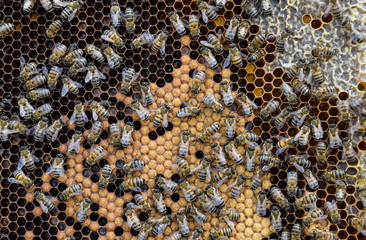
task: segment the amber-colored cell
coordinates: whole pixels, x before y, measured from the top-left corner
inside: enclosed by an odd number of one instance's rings
[[[312,17],[311,16],[306,14],[307,15],[303,15],[302,19],[303,23],[307,24],[311,22]]]
[[[316,19],[317,20],[312,20],[311,23],[312,28],[317,29],[321,27],[322,23],[321,21]]]

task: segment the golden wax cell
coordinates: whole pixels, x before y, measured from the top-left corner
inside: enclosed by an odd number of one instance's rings
[[[107,214],[107,209],[103,207],[100,207],[98,211],[98,213],[101,217],[105,217]]]
[[[182,44],[186,46],[188,46],[190,44],[191,38],[187,35],[186,35],[182,37],[181,40]]]
[[[190,60],[189,67],[192,69],[196,69],[198,66],[198,62],[196,60],[192,60],[191,62]]]
[[[158,156],[159,155],[160,155],[164,154],[165,150],[164,146],[160,146],[164,144],[159,144],[159,141],[158,144],[161,145],[156,148]]]
[[[246,239],[244,238],[244,234],[240,232],[238,232],[233,239],[242,240]]]
[[[269,227],[271,223],[269,218],[263,218],[261,223],[262,227],[267,228]]]
[[[156,157],[156,161],[158,164],[162,164],[166,161],[165,160],[164,156],[158,155]]]
[[[42,191],[45,192],[49,192],[51,188],[51,185],[48,183],[44,183],[42,186]]]
[[[182,93],[187,93],[189,90],[189,85],[187,84],[182,84],[181,89]]]
[[[270,229],[268,228],[264,228],[261,232],[261,234],[263,238],[267,238],[270,234]]]
[[[150,150],[155,150],[157,146],[157,143],[154,141],[150,141],[148,145]]]
[[[92,182],[89,178],[84,178],[83,183],[82,181],[82,186],[85,188],[87,188],[91,186]]]
[[[243,232],[245,228],[245,226],[249,226],[247,225],[242,224],[244,223],[237,223],[235,227],[238,232]]]
[[[171,102],[173,100],[173,96],[172,93],[165,93],[164,98],[166,102]]]
[[[157,174],[163,174],[165,169],[163,165],[157,165],[156,170]]]
[[[253,233],[252,239],[255,240],[261,240],[262,239],[262,235],[259,233]]]
[[[149,170],[148,173],[149,178],[155,178],[157,174],[155,170]]]
[[[245,202],[245,206],[251,208],[253,207],[253,203],[252,199],[246,199]]]
[[[188,55],[184,55],[181,57],[181,61],[183,65],[182,64],[181,70],[183,66],[186,65],[190,63],[191,59]]]
[[[89,225],[90,230],[93,231],[97,231],[98,230],[100,226],[99,226],[98,222],[96,222],[92,221]]]
[[[264,180],[262,186],[263,189],[269,189],[271,185],[271,182],[268,180]]]
[[[118,227],[122,226],[123,222],[124,222],[122,218],[123,217],[116,217],[115,222],[116,226],[120,226]]]
[[[254,213],[254,212],[252,208],[246,208],[244,212],[245,216],[248,217],[252,217]]]
[[[244,235],[249,237],[253,235],[253,230],[250,228],[246,228],[244,234]]]
[[[115,205],[119,207],[123,206],[124,202],[122,198],[116,198],[115,203],[117,204]]]
[[[170,161],[166,161],[163,163],[165,168],[170,169],[172,166],[172,162]]]
[[[231,71],[230,70],[225,68],[225,69],[222,70],[222,78],[224,79],[225,78],[229,78],[231,74]]]
[[[250,189],[245,189],[244,194],[246,198],[252,198],[253,196],[253,191]]]
[[[37,216],[41,216],[43,212],[44,211],[40,208],[42,207],[35,207],[33,210],[34,215]]]
[[[252,218],[249,218],[245,219],[245,226],[250,227],[252,227],[254,223],[253,219]]]
[[[62,154],[66,154],[68,147],[66,144],[61,144],[59,148],[59,152]]]
[[[140,151],[141,151],[142,154],[147,154],[149,151],[149,147],[147,146],[142,146]]]
[[[95,193],[93,193],[92,195],[91,193],[90,199],[94,202],[99,202],[99,195]]]
[[[262,229],[262,225],[259,223],[254,223],[253,228],[254,231],[256,232],[260,232]]]
[[[180,79],[179,79],[182,73],[183,72],[179,69],[174,69],[172,74],[173,74],[174,79],[173,81],[173,85],[175,81],[174,80],[176,80],[180,82]]]
[[[76,207],[75,209],[73,205],[72,207],[67,207],[65,211],[65,212],[67,215],[68,216],[73,216],[75,213]]]

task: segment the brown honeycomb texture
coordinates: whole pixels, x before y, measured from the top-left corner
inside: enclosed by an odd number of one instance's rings
[[[201,34],[198,40],[192,40],[189,35],[180,37],[170,23],[167,12],[175,11],[187,20],[189,14],[201,15],[195,1],[153,0],[119,0],[123,10],[129,6],[142,17],[136,22],[135,34],[127,34],[124,25],[116,29],[128,46],[135,37],[146,31],[155,34],[165,28],[169,33],[165,55],[155,54],[145,47],[135,51],[127,47],[116,51],[119,55],[124,57],[123,67],[133,68],[140,73],[139,81],[149,81],[156,103],[148,108],[153,109],[165,103],[172,106],[168,116],[169,126],[154,128],[151,116],[149,121],[142,121],[130,107],[133,100],[142,100],[139,84],[133,86],[131,94],[123,95],[120,90],[121,69],[110,69],[107,63],[94,62],[100,71],[108,77],[97,88],[84,81],[85,73],[80,73],[74,80],[84,85],[77,96],[70,93],[62,97],[60,91],[62,85],[60,81],[50,97],[31,103],[35,108],[49,102],[53,110],[48,116],[50,123],[62,117],[67,123],[73,112],[76,101],[108,101],[109,119],[103,119],[103,132],[95,145],[104,147],[106,156],[90,169],[82,164],[92,148],[85,142],[93,124],[91,110],[86,110],[89,120],[83,129],[69,123],[61,130],[56,142],[35,142],[32,135],[11,134],[8,141],[1,143],[1,239],[63,239],[72,235],[77,239],[137,239],[138,232],[131,230],[124,216],[124,207],[133,200],[134,191],[120,191],[119,186],[126,177],[120,172],[124,161],[130,161],[136,156],[145,162],[145,168],[132,176],[146,179],[146,184],[142,186],[143,195],[153,207],[151,190],[155,187],[154,180],[158,175],[177,182],[181,178],[180,171],[175,165],[181,133],[188,130],[196,140],[202,131],[213,123],[220,122],[220,133],[225,136],[224,119],[229,113],[237,117],[237,133],[249,130],[260,136],[259,145],[266,140],[278,135],[295,136],[300,129],[287,122],[281,131],[269,121],[258,117],[259,111],[273,98],[281,103],[272,117],[289,104],[280,87],[281,83],[290,81],[280,64],[275,64],[277,59],[275,36],[280,31],[269,32],[265,46],[266,54],[263,59],[254,63],[243,61],[244,65],[240,70],[233,65],[226,69],[221,66],[227,55],[215,55],[220,67],[214,72],[199,54],[200,40],[205,40],[208,34],[227,29],[230,19],[238,14],[244,19],[251,18],[240,6],[241,0],[228,1],[222,10],[218,11],[218,19],[205,24],[200,16]],[[84,5],[72,21],[63,21],[62,29],[54,39],[47,39],[46,34],[47,27],[60,16],[62,9],[47,13],[37,0],[29,14],[22,13],[22,2],[5,0],[0,2],[0,22],[13,23],[16,30],[0,40],[0,95],[5,107],[3,114],[10,118],[14,114],[19,115],[17,97],[25,94],[18,79],[20,71],[20,57],[24,56],[27,62],[36,62],[38,67],[45,66],[49,69],[48,60],[56,43],[60,42],[68,46],[75,42],[78,48],[84,50],[89,43],[102,47],[101,35],[110,25],[110,0],[97,1],[87,0]],[[287,171],[296,169],[286,164],[278,168],[272,168],[261,189],[252,191],[248,183],[237,200],[232,199],[226,189],[236,178],[231,178],[218,189],[228,208],[235,209],[241,214],[229,239],[279,239],[279,234],[272,229],[268,210],[266,217],[260,217],[256,212],[256,192],[276,186],[286,194]],[[320,176],[326,172],[337,168],[346,170],[347,174],[355,176],[359,170],[357,165],[349,166],[339,160],[342,154],[338,149],[330,152],[327,163],[322,166],[316,164],[314,149],[317,143],[311,136],[307,147],[291,148],[278,157],[283,160],[286,154],[309,154],[313,173],[319,181],[319,189],[315,192],[309,189],[303,176],[299,173],[298,187],[304,192],[314,192],[318,197],[317,207],[324,209],[325,202],[335,199],[335,183],[320,181]],[[220,82],[229,78],[234,96],[243,91],[260,108],[250,117],[244,116],[244,111],[237,101],[230,108],[225,107],[222,114],[213,113],[212,109],[203,107],[202,99],[205,94],[212,93],[221,101]],[[348,124],[340,121],[335,99],[315,101],[308,97],[298,94],[298,104],[292,107],[294,111],[307,104],[311,106],[312,114],[320,119],[325,132],[323,141],[329,143],[328,127],[331,122],[338,125],[341,138],[347,137]],[[336,234],[339,239],[366,239],[358,230],[348,225],[346,208],[349,204],[360,210],[364,209],[361,200],[355,197],[355,186],[347,186],[345,199],[338,206],[342,219],[340,225],[325,221],[319,226]],[[23,186],[7,182],[18,165],[20,149],[27,145],[41,161],[35,163],[35,171],[24,171],[34,182],[35,188],[26,190]],[[42,190],[47,196],[56,197],[73,181],[82,185],[83,194],[64,202],[57,200],[55,204],[58,211],[57,215],[45,214],[34,197],[34,190]],[[126,122],[133,122],[134,130],[131,145],[124,149],[115,149],[110,141],[109,124],[116,123],[123,127]],[[204,156],[211,157],[210,142],[202,145],[199,141],[191,143],[186,159],[193,169]],[[56,178],[45,173],[58,152],[67,157],[64,177]],[[165,195],[168,212],[173,214],[188,205],[180,189],[172,195]],[[247,48],[250,41],[263,30],[262,21],[254,20],[244,41],[233,41],[243,53],[248,54]],[[301,222],[306,211],[290,209],[282,214],[283,229],[291,230],[294,223]],[[199,94],[193,97],[189,93],[191,78],[195,69],[206,72],[206,80]],[[182,103],[188,101],[194,106],[200,106],[203,111],[200,116],[191,118],[178,118],[177,113]],[[93,201],[87,220],[82,224],[77,222],[75,213],[80,203],[87,196]],[[67,152],[67,147],[75,130],[80,130],[84,133],[80,154],[72,155]],[[202,227],[204,233],[202,239],[206,239],[213,228],[227,227],[226,223],[213,214],[206,214],[208,220]],[[102,168],[107,162],[111,165],[114,173],[106,189],[99,188],[98,183]],[[161,237],[154,237],[150,232],[149,239],[165,239],[172,233],[179,230],[177,222],[173,221]],[[236,166],[236,174],[244,174],[249,184],[255,172],[247,172],[244,166]],[[202,189],[208,184],[200,182],[195,174],[187,178],[189,183]],[[308,13],[302,18],[304,26],[312,31],[313,21]],[[322,27],[332,23],[332,19],[316,17]],[[190,217],[189,226],[191,231],[200,226]],[[365,141],[357,145],[356,152],[366,150]],[[360,78],[355,89],[362,91],[366,89]],[[148,218],[147,214],[136,211],[142,223]],[[340,91],[337,99],[347,100],[348,93]],[[154,207],[150,218],[162,218]],[[214,141],[224,144],[227,140],[224,136]],[[239,153],[244,157],[245,147],[238,146]],[[297,199],[286,195],[291,205]],[[30,128],[34,124],[22,121]],[[228,43],[224,42],[224,48],[228,51]],[[93,60],[87,55],[88,62]]]

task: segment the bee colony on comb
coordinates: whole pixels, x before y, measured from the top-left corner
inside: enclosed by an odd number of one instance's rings
[[[322,1],[270,0],[163,1],[157,0],[99,1],[29,0],[17,1],[5,0],[0,3],[0,70],[1,115],[0,119],[1,161],[1,239],[190,239],[365,239],[366,174],[364,169],[366,144],[365,79],[365,39],[366,7],[360,1],[326,0]]]

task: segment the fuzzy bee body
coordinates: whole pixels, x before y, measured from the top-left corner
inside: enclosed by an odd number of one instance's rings
[[[282,222],[281,213],[280,209],[276,206],[273,206],[271,210],[271,221],[273,229],[277,232],[281,231],[282,227]]]
[[[120,186],[119,186],[121,190],[125,191],[130,190],[138,192],[141,192],[141,188],[140,187],[145,183],[145,179],[138,177],[134,178],[131,178],[126,180],[122,182]]]
[[[114,123],[112,125],[111,123],[109,130],[111,137],[111,142],[115,148],[117,148],[121,147],[122,130],[120,126],[118,124]]]
[[[22,169],[23,165],[29,171],[33,171],[35,168],[35,162],[39,162],[39,159],[31,153],[29,149],[26,147],[22,147],[20,153],[20,157],[17,169],[18,170]]]
[[[91,151],[89,155],[86,159],[85,164],[86,167],[90,167],[97,163],[100,159],[104,157],[105,153],[104,152],[104,148],[103,146],[99,146],[97,147]]]
[[[278,203],[281,209],[287,209],[289,207],[289,203],[287,199],[286,199],[284,195],[279,188],[275,187],[272,187],[271,190],[271,195],[274,200]]]
[[[17,170],[13,172],[13,174],[14,178],[9,178],[7,182],[20,184],[27,188],[31,188],[34,187],[33,181],[27,176],[26,176],[22,170]]]
[[[194,191],[191,187],[191,186],[185,179],[181,179],[178,183],[182,191],[184,196],[188,203],[189,202],[194,202],[197,198],[197,197]]]
[[[156,102],[155,101],[151,92],[151,90],[149,86],[149,83],[145,81],[141,83],[142,102],[144,106],[149,106]]]
[[[96,143],[101,134],[103,130],[103,126],[101,121],[95,121],[93,125],[87,138],[87,140],[88,144],[92,145]]]
[[[167,116],[170,109],[170,107],[166,104],[164,104],[163,107],[159,108],[157,111],[153,120],[153,126],[155,127],[159,127],[163,122],[163,125],[166,129],[168,126],[168,120]]]
[[[100,63],[103,63],[105,60],[105,58],[102,51],[97,47],[93,45],[87,45],[86,50],[87,53],[95,60]]]
[[[199,11],[200,9],[202,14],[203,20],[206,24],[208,21],[208,19],[215,21],[217,20],[218,16],[217,12],[216,11],[217,8],[216,8],[212,6],[206,2],[202,0],[199,0],[197,3]]]
[[[201,212],[193,205],[190,205],[186,207],[186,209],[187,217],[191,216],[192,217],[198,222],[198,224],[202,226],[208,219],[206,215]]]
[[[186,34],[186,30],[182,20],[179,15],[175,12],[172,12],[168,13],[170,21],[173,25],[173,26],[180,36],[184,36]]]
[[[265,107],[263,107],[259,114],[259,116],[263,121],[271,115],[271,113],[275,112],[278,107],[281,104],[277,101],[272,99],[272,100],[269,101]]]
[[[84,110],[84,105],[79,101],[75,103],[74,110],[74,111],[71,117],[70,118],[70,124],[74,123],[75,122],[78,127],[84,127],[85,123],[89,120]]]
[[[46,215],[48,212],[53,212],[57,209],[56,208],[53,202],[52,202],[50,197],[44,195],[42,192],[36,191],[34,194],[35,199],[40,205],[44,213],[45,211]]]
[[[208,142],[208,140],[218,132],[219,128],[219,124],[217,123],[213,123],[212,125],[205,129],[203,133],[201,134],[199,138],[199,142],[203,143]]]
[[[225,38],[226,36],[227,41],[231,42],[234,41],[236,34],[237,30],[239,27],[241,23],[241,18],[237,16],[234,16],[230,21],[229,27],[228,28],[225,33]]]
[[[69,92],[75,95],[78,95],[79,93],[79,88],[82,88],[82,85],[79,83],[75,81],[71,80],[72,79],[65,75],[63,75],[61,76],[61,80],[63,84],[63,86],[61,91],[61,95],[64,96]]]
[[[133,123],[129,122],[128,121],[122,130],[122,133],[121,144],[123,148],[127,148],[130,144],[132,137],[133,131],[134,133],[134,128]]]
[[[71,21],[74,17],[77,11],[83,6],[84,2],[81,0],[75,0],[65,7],[61,13],[61,17],[64,19],[68,19],[66,20]]]
[[[90,208],[92,203],[94,203],[89,199],[91,198],[86,198],[81,202],[80,207],[76,211],[77,217],[77,221],[81,223],[82,223],[87,219],[88,215],[88,211]]]
[[[164,178],[159,176],[160,177],[155,178],[155,182],[156,186],[157,186],[163,189],[170,195],[171,195],[178,190],[177,189],[178,184],[170,180],[168,180]]]
[[[165,204],[163,195],[160,191],[159,189],[154,189],[152,199],[153,197],[154,204],[156,208],[159,213],[165,215],[167,211],[167,209],[166,204]]]
[[[93,118],[95,121],[98,120],[98,116],[105,118],[109,118],[110,114],[109,113],[102,104],[97,102],[93,100],[90,100],[88,103],[88,107],[92,109],[92,112]]]
[[[218,65],[217,61],[214,56],[210,49],[206,47],[201,47],[200,51],[207,64],[212,68],[215,69],[219,66]]]
[[[127,9],[126,7],[125,13],[121,13],[123,23],[124,22],[127,32],[131,34],[132,33],[135,31],[135,22],[137,21],[138,17],[138,13],[136,10],[134,13],[133,9],[128,7]]]
[[[219,208],[223,208],[225,206],[225,202],[218,192],[216,188],[215,189],[211,184],[207,185],[205,189],[206,191],[206,193],[211,200],[215,207]]]
[[[59,195],[59,199],[62,201],[66,201],[72,197],[82,194],[82,186],[80,184],[76,184],[74,185],[70,185]]]
[[[204,192],[200,192],[197,196],[197,199],[203,210],[208,213],[212,213],[216,212],[216,208],[209,198]]]
[[[48,127],[46,131],[46,140],[54,142],[56,140],[60,130],[64,127],[66,126],[66,122],[62,119],[61,118],[53,122],[53,124]]]
[[[46,174],[51,174],[49,173],[53,172],[54,177],[57,178],[64,176],[64,169],[63,167],[65,159],[63,155],[59,153],[53,161],[50,167],[47,169]]]
[[[102,170],[101,176],[99,180],[99,187],[104,188],[106,188],[109,182],[112,172],[112,170],[110,164],[105,164]]]
[[[192,39],[198,39],[199,35],[200,35],[200,31],[199,20],[198,16],[194,14],[192,14],[189,16],[189,20],[188,24],[190,32]]]
[[[180,231],[181,232],[183,236],[187,237],[190,233],[190,231],[187,218],[182,211],[178,211],[176,214],[176,217]]]
[[[170,224],[172,220],[171,215],[167,215],[158,220],[158,222],[153,228],[152,232],[155,236],[159,236],[163,235],[164,232],[168,225],[170,225]]]
[[[73,135],[70,141],[70,143],[68,149],[69,153],[71,154],[75,154],[80,152],[80,144],[82,137],[82,132],[77,130]]]

